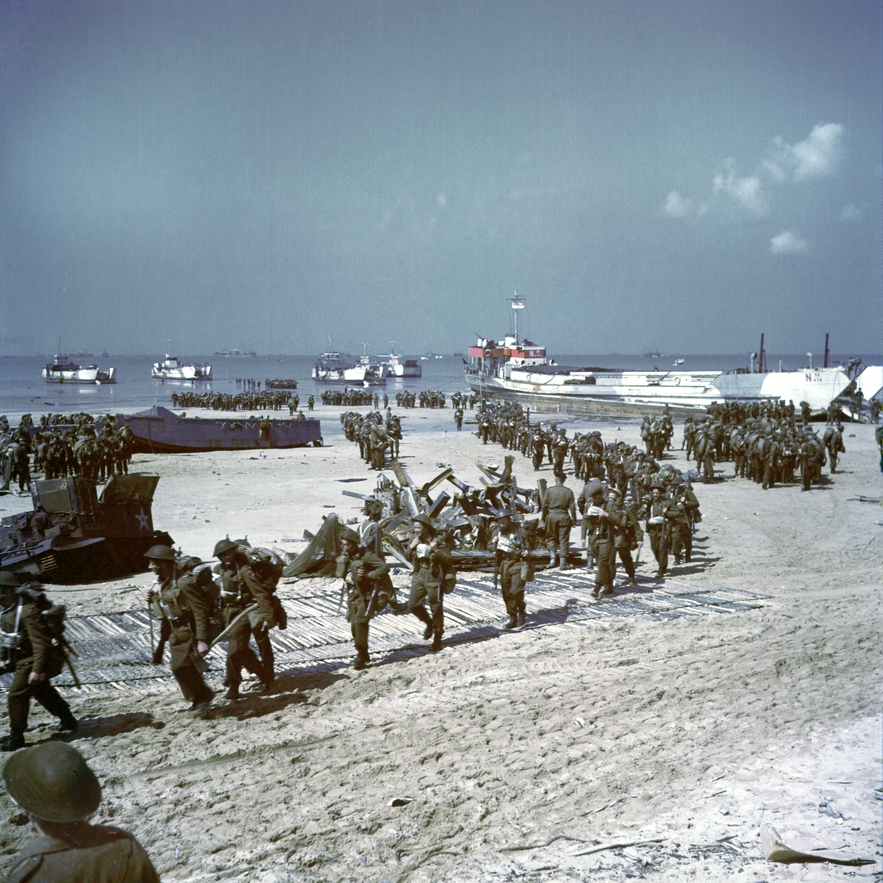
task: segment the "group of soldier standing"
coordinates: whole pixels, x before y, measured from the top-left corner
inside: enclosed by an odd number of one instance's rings
[[[738,405],[712,405],[707,414],[697,419],[689,418],[685,421],[683,445],[687,459],[695,459],[705,481],[714,480],[714,462],[733,461],[735,477],[752,479],[765,490],[780,484],[791,484],[798,475],[803,490],[807,491],[822,481],[822,471],[827,459],[832,475],[836,472],[839,455],[845,452],[842,426],[835,414],[820,437],[808,422],[796,419],[794,410],[776,403],[757,403],[749,409]]]
[[[3,477],[1,490],[8,490],[13,481],[18,482],[20,495],[27,493],[32,473],[38,473],[48,480],[74,474],[90,482],[106,481],[113,473],[126,473],[134,450],[134,438],[128,426],[117,426],[111,418],[96,421],[89,414],[76,414],[67,416],[65,423],[50,420],[44,415],[38,426],[34,426],[30,415],[24,415],[18,427],[13,432],[5,422],[0,425],[0,471]]]
[[[386,465],[387,451],[390,457],[395,458],[399,456],[402,428],[400,418],[388,408],[385,416],[379,411],[373,411],[364,415],[357,412],[342,412],[340,419],[346,439],[358,444],[360,456],[372,469],[381,470]]]

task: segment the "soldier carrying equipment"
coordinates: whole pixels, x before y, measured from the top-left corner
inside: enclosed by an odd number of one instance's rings
[[[53,606],[37,584],[20,587],[18,576],[5,570],[0,576],[3,610],[0,622],[2,650],[6,672],[15,672],[7,697],[10,727],[10,734],[0,745],[3,751],[13,751],[24,746],[24,733],[27,728],[31,696],[60,721],[58,732],[74,732],[78,726],[69,706],[51,683],[51,679],[60,674],[68,660],[69,645],[63,635],[65,608],[59,605]]]

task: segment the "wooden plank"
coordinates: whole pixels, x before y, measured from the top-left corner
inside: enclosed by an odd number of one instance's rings
[[[427,513],[430,518],[436,518],[441,510],[446,506],[450,498],[446,492],[442,492],[436,500],[431,505]]]
[[[342,495],[351,497],[359,499],[364,501],[373,498],[372,495],[367,495],[345,489],[342,491]]]
[[[418,491],[421,495],[427,495],[436,485],[449,478],[453,473],[453,469],[450,466],[434,478],[430,480],[420,487]]]
[[[413,482],[408,474],[397,458],[392,458],[390,465],[400,485],[404,488],[413,488]]]
[[[383,523],[383,531],[387,533],[391,533],[403,523],[410,518],[410,514],[407,509],[402,509],[394,516],[389,520]]]
[[[447,476],[447,480],[455,486],[459,490],[463,493],[468,493],[470,489],[468,485],[463,482],[453,475]]]
[[[403,493],[409,513],[415,517],[423,513],[422,509],[418,503],[418,500],[412,487],[407,486],[403,488]]]
[[[413,571],[413,565],[403,554],[393,547],[385,548],[385,550],[395,558],[409,571]]]

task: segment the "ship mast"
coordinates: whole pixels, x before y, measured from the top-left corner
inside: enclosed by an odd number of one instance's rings
[[[518,296],[516,291],[514,293],[514,297],[509,299],[510,305],[513,312],[514,324],[514,334],[516,347],[519,345],[519,341],[517,327],[517,322],[518,310],[524,309],[525,305],[524,298]]]

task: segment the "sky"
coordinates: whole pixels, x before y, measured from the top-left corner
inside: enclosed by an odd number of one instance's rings
[[[883,280],[883,13],[877,0],[311,0],[0,0],[0,353],[45,355],[57,350],[161,355],[168,347],[183,357],[234,347],[266,353],[316,354],[329,348],[352,352],[462,352],[479,337],[499,338],[513,330],[508,298],[523,297],[518,332],[555,353],[636,353],[648,347],[683,353],[735,353],[755,351],[763,332],[768,352],[822,352],[826,332],[834,353],[880,353]]]

